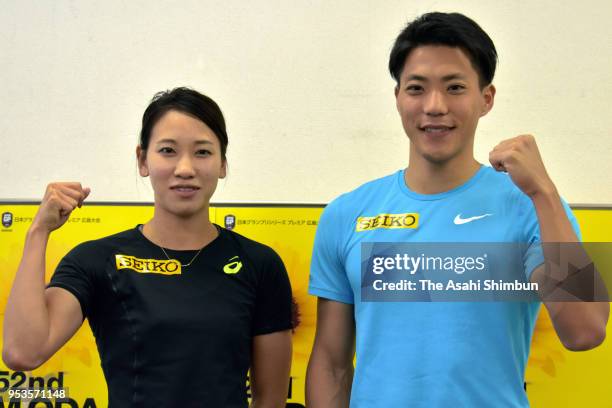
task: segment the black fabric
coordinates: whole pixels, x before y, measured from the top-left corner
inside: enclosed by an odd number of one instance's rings
[[[137,228],[98,240],[80,244],[64,257],[58,266],[49,286],[65,288],[77,298],[95,336],[107,384],[110,408],[137,407],[247,407],[246,378],[250,363],[253,336],[291,329],[291,289],[286,270],[280,258],[271,248],[219,227],[220,235],[205,247],[189,267],[183,267],[181,274],[144,273],[131,268],[119,268],[116,255],[129,256],[143,260],[167,261],[166,257],[159,247],[147,240]],[[167,251],[168,256],[186,265],[197,251]]]

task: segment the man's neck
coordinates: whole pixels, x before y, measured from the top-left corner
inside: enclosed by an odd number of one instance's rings
[[[433,163],[421,158],[415,160],[411,159],[409,165],[404,174],[404,180],[407,186],[413,191],[420,194],[436,194],[445,192],[453,189],[467,182],[479,169],[481,165],[472,157],[465,159],[450,160],[444,163]]]

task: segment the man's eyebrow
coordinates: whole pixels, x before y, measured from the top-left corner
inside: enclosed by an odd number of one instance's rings
[[[427,82],[428,79],[426,77],[416,74],[410,74],[404,79],[407,81],[414,80],[418,81]]]
[[[442,81],[446,82],[458,79],[463,79],[467,78],[463,74],[459,73],[451,73],[453,74],[449,74],[442,77]],[[427,82],[430,80],[426,77],[421,75],[415,74],[410,74],[404,79],[407,81],[415,80],[416,81]]]
[[[465,75],[464,75],[460,73],[455,73],[447,75],[443,77],[442,76],[442,80],[446,82],[458,79],[464,79],[466,78]]]

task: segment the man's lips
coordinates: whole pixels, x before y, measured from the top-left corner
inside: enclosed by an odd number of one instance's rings
[[[427,133],[434,134],[440,134],[451,131],[456,127],[453,126],[441,125],[425,124],[427,125],[419,126],[420,130]]]

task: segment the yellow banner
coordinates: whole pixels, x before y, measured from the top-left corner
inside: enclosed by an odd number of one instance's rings
[[[316,299],[307,294],[310,257],[317,224],[322,209],[317,207],[278,206],[217,206],[210,209],[211,219],[221,226],[232,227],[236,232],[273,247],[283,259],[290,277],[296,303],[299,323],[293,334],[294,352],[287,406],[294,408],[303,407],[306,368],[314,337],[316,317]],[[563,407],[612,407],[612,399],[609,389],[609,375],[612,364],[612,346],[609,340],[593,351],[578,353],[567,352],[559,341],[546,312],[543,308],[535,330],[526,376],[527,390],[532,408]],[[39,369],[25,373],[9,371],[0,361],[0,408],[8,407],[6,387],[48,388],[59,385],[67,389],[72,405],[60,405],[75,407],[107,407],[106,388],[95,343],[88,325],[83,325],[73,338]],[[152,206],[88,205],[74,212],[67,224],[52,234],[47,250],[46,267],[48,279],[63,256],[78,243],[103,237],[133,227],[150,219],[153,214]],[[25,234],[37,209],[36,205],[7,205],[0,205],[2,224],[0,231],[0,321],[1,325],[8,295],[22,252]],[[612,210],[580,210],[575,213],[581,225],[584,241],[599,242],[612,242]],[[118,259],[116,263],[137,262],[145,272],[154,272],[162,266],[148,264],[146,260]],[[0,326],[0,346],[3,331]],[[23,398],[21,406],[28,407]]]

